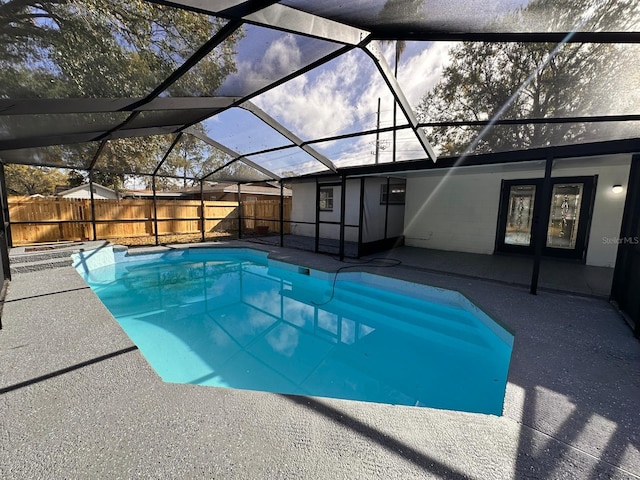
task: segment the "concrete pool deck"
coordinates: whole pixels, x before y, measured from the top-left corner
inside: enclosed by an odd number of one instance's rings
[[[377,478],[518,479],[523,478],[640,479],[640,344],[617,311],[603,299],[546,292],[532,297],[525,288],[422,270],[417,266],[377,267],[370,265],[360,269],[460,291],[516,333],[503,417],[440,410],[163,383],[112,317],[71,266],[14,274],[5,299],[0,337],[0,478],[298,478],[325,479]],[[328,256],[266,246],[277,259],[333,271],[345,265]]]

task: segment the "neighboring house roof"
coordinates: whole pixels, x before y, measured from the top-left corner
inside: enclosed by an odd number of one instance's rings
[[[57,196],[67,196],[74,193],[84,190],[89,191],[89,184],[83,184],[78,186],[56,193]],[[106,193],[116,196],[116,192],[109,188],[93,182],[93,187],[96,189],[101,190]]]
[[[248,184],[243,184],[240,188],[241,193],[247,195],[280,196],[280,187]],[[238,184],[220,184],[205,184],[203,188],[203,193],[207,194],[216,193],[229,193],[238,194]],[[184,195],[199,194],[201,188],[197,186],[173,190],[174,191],[156,191],[156,197],[172,197]],[[126,190],[124,195],[129,196],[148,197],[153,196],[153,191],[149,190]],[[293,196],[290,188],[283,188],[283,195],[287,197]]]
[[[247,185],[241,185],[240,189],[241,193],[246,194],[272,195],[279,196],[280,194],[280,188],[271,186]],[[231,184],[229,185],[217,185],[209,191],[221,191],[225,193],[238,193],[238,184]],[[292,194],[291,190],[287,188],[283,188],[283,196],[291,196]],[[221,187],[216,190],[216,187]]]
[[[123,191],[122,195],[126,197],[136,197],[140,198],[141,197],[145,198],[149,197],[153,197],[153,190],[137,190],[129,189]],[[182,195],[180,191],[156,191],[156,197],[173,197]]]

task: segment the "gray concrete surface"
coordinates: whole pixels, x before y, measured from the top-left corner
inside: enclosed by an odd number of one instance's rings
[[[438,273],[454,274],[460,276],[486,279],[502,283],[530,287],[533,267],[533,257],[529,255],[502,254],[496,255],[478,254],[411,247],[401,247],[362,258],[364,260],[381,257],[392,258],[402,261],[405,266],[414,266],[422,270]],[[539,288],[551,291],[561,291],[593,296],[609,297],[613,278],[613,268],[588,266],[577,261],[546,257],[542,259],[539,281]],[[313,252],[315,245],[315,238],[296,235],[285,235],[284,246]],[[321,239],[320,248],[321,253],[338,254],[339,244],[338,240]],[[251,238],[247,241],[258,244],[279,245],[280,236]],[[345,253],[346,257],[355,257],[357,253],[357,243],[345,242]]]
[[[71,267],[15,274],[6,297],[0,341],[0,478],[89,478],[372,479],[376,478],[517,479],[525,478],[592,479],[637,479],[640,471],[640,345],[617,312],[603,299],[544,292],[537,296],[528,295],[526,288],[424,271],[414,268],[370,266],[372,270],[409,280],[460,290],[514,331],[515,340],[503,417],[449,411],[163,383],[97,298]],[[332,258],[295,250],[271,249],[277,258],[331,271],[343,265]]]

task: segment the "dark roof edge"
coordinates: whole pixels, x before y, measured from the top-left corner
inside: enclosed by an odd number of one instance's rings
[[[426,159],[369,165],[339,168],[337,174],[329,171],[297,177],[288,178],[283,180],[290,181],[328,177],[345,176],[350,177],[357,176],[390,174],[402,172],[457,168],[461,167],[513,163],[541,160],[548,158],[565,158],[586,157],[610,154],[640,152],[640,138],[608,141],[549,147],[465,156],[445,157],[438,158],[436,163]]]

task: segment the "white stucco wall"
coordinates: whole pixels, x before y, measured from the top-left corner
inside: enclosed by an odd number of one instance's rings
[[[515,165],[503,165],[463,168],[454,174],[444,177],[441,172],[430,172],[410,176],[407,180],[407,194],[404,232],[406,245],[426,248],[488,254],[494,253],[502,180],[540,178],[544,177],[544,162],[528,162]],[[619,236],[631,158],[629,154],[554,161],[552,177],[561,177],[598,175],[594,208],[589,235],[586,261],[588,265],[613,267],[615,263],[617,244],[605,240]],[[625,186],[625,193],[615,195],[610,189],[615,183]]]

